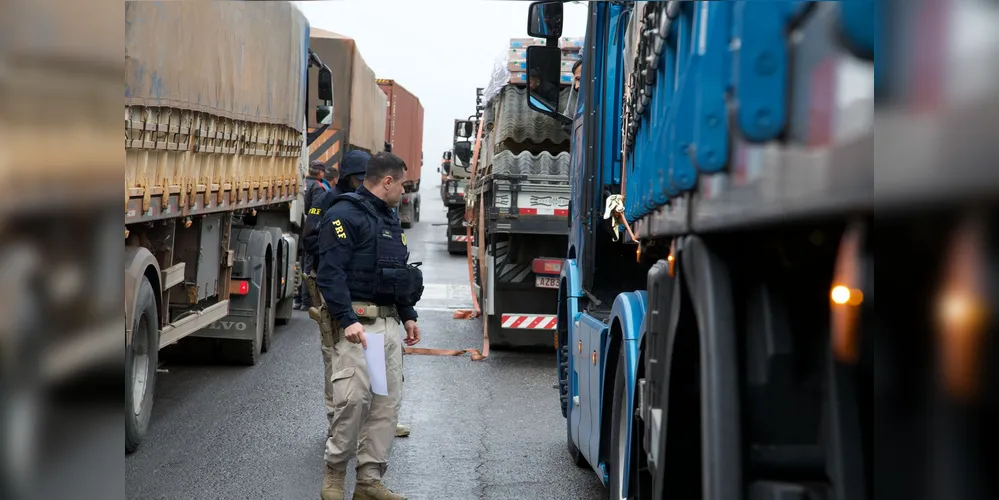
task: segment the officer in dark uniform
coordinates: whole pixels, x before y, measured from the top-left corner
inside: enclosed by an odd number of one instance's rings
[[[306,214],[317,198],[328,192],[329,188],[324,179],[326,167],[323,161],[317,160],[312,160],[309,166],[309,174],[305,180],[304,204]],[[296,291],[293,309],[306,310],[312,305],[304,283]],[[304,252],[301,257],[301,264],[303,273],[310,273],[315,269],[314,257],[308,252]],[[302,240],[304,241],[308,230],[306,225],[302,232]]]
[[[380,152],[369,159],[363,185],[355,192],[341,195],[324,215],[320,228],[320,246],[316,284],[335,322],[334,348],[330,350],[330,384],[336,409],[325,451],[326,468],[321,495],[323,500],[341,500],[343,496],[346,464],[357,455],[357,482],[354,499],[397,500],[406,498],[389,490],[382,482],[395,433],[401,401],[403,343],[412,346],[420,341],[415,306],[423,292],[422,274],[416,265],[408,264],[409,253],[399,219],[392,210],[402,199],[405,163],[392,153]],[[363,350],[371,348],[385,349],[387,395],[373,394]],[[379,334],[385,343],[371,344],[371,334]]]
[[[370,158],[369,154],[360,150],[354,150],[347,153],[343,159],[343,167],[340,173],[339,182],[329,191],[317,195],[309,206],[303,231],[303,249],[307,254],[316,255],[319,250],[319,227],[323,215],[332,205],[335,198],[344,193],[354,191],[362,184],[367,163]]]

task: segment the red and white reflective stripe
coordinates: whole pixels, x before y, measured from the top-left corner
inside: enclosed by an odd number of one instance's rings
[[[519,214],[524,215],[541,215],[568,216],[568,209],[540,208],[519,208]]]
[[[464,242],[472,241],[472,237],[465,235],[452,235],[452,239],[453,241]]]
[[[503,314],[501,317],[501,327],[507,329],[526,329],[555,330],[557,323],[557,317],[554,315],[530,315],[508,314]]]

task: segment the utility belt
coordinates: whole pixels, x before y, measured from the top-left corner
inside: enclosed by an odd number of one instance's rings
[[[362,324],[370,324],[380,318],[394,318],[401,321],[396,305],[380,305],[370,302],[352,302],[351,305],[354,313]]]

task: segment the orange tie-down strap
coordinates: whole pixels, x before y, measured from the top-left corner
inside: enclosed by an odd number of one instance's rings
[[[487,325],[484,321],[483,334],[483,346],[482,350],[473,348],[456,350],[448,349],[439,349],[415,347],[404,347],[404,354],[428,355],[439,356],[462,356],[469,353],[472,361],[480,361],[488,358],[489,345]],[[454,315],[454,319],[472,319],[477,317],[472,310],[457,310]]]
[[[469,353],[472,361],[480,361],[488,358],[489,350],[488,321],[483,321],[483,346],[481,350],[473,348],[456,350],[409,347],[404,347],[404,354],[410,354],[444,356],[462,356]],[[474,280],[473,261],[471,248],[472,230],[471,224],[466,224],[466,251],[470,289],[474,310],[459,310],[455,312],[453,319],[473,319],[481,316],[481,309],[474,288]],[[479,123],[471,162],[472,168],[469,186],[474,185],[476,180],[476,171],[483,133],[482,119]],[[482,228],[482,211],[478,210],[480,217],[480,223],[478,227]],[[469,216],[466,209],[466,221]]]

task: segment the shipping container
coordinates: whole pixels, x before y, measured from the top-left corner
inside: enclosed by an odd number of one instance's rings
[[[332,166],[338,166],[343,154],[352,149],[360,149],[372,153],[384,150],[385,115],[378,111],[386,107],[386,98],[377,85],[374,73],[365,62],[354,39],[313,27],[310,30],[310,47],[331,70],[334,76],[334,113],[332,122],[310,146],[310,160],[321,160]],[[316,103],[316,74],[309,74],[309,103]],[[309,116],[309,132],[314,133],[320,128],[313,116]]]
[[[397,82],[389,79],[378,79],[378,85],[387,97],[385,137],[385,141],[391,145],[391,151],[405,161],[407,168],[406,178],[407,191],[414,192],[419,190],[420,178],[422,170],[422,154],[424,109],[418,98]]]

